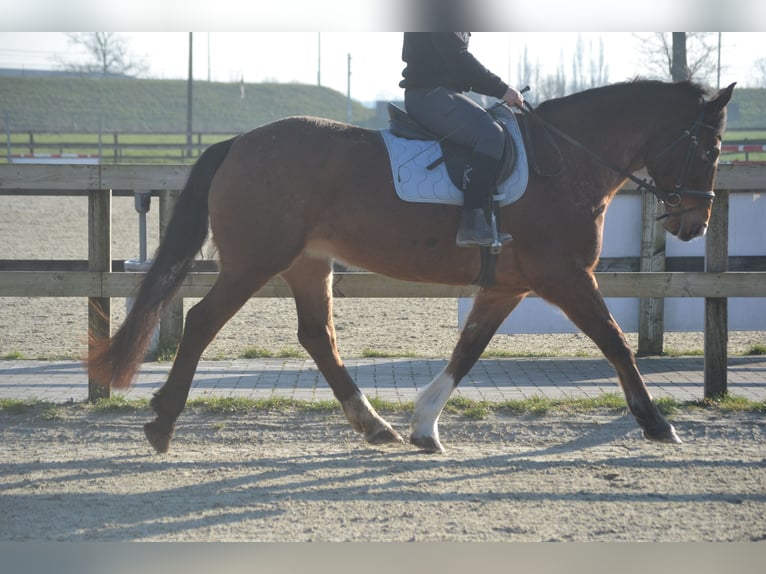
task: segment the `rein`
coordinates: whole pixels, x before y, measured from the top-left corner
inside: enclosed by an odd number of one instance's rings
[[[539,123],[546,129],[558,136],[589,156],[595,161],[637,184],[639,190],[645,189],[653,193],[660,202],[672,207],[680,205],[683,196],[696,197],[712,201],[716,198],[713,191],[684,190],[683,185],[688,173],[693,158],[692,153],[697,144],[696,132],[701,127],[714,128],[702,122],[702,112],[690,129],[686,130],[664,150],[655,156],[655,160],[669,152],[686,138],[690,138],[689,146],[683,168],[673,191],[669,192],[661,189],[652,182],[639,178],[621,167],[605,159],[568,134],[559,129],[540,116],[537,112],[526,100],[522,112]],[[691,208],[684,210],[665,214],[657,218],[658,220],[673,216],[679,216],[696,208]]]

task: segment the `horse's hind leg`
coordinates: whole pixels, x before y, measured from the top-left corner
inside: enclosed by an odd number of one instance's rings
[[[506,293],[487,290],[477,294],[449,363],[417,396],[410,426],[410,442],[426,451],[433,452],[445,452],[439,438],[438,419],[451,394],[479,358],[500,325],[508,315],[524,298],[525,294],[510,295]]]
[[[594,278],[588,275],[570,276],[536,289],[538,294],[560,307],[575,324],[579,328],[595,342],[607,359],[615,368],[629,408],[641,427],[646,438],[655,441],[671,443],[681,443],[673,427],[662,415],[654,403],[637,367],[634,354],[627,342],[622,331],[610,313],[601,295],[598,291]]]
[[[300,342],[314,360],[342,407],[345,414],[355,430],[363,434],[367,442],[374,444],[403,441],[399,434],[378,414],[354,382],[342,362],[338,353],[332,316],[332,261],[302,257],[289,270],[282,274],[292,289],[296,304],[298,319],[298,337]]]
[[[155,420],[146,424],[144,428],[146,437],[158,453],[167,452],[174,430],[176,420],[184,408],[190,388],[201,354],[225,323],[240,309],[253,293],[265,283],[269,277],[258,279],[252,276],[231,275],[222,271],[214,285],[205,297],[188,312],[182,339],[170,373],[166,382],[151,400],[151,406],[157,415]]]

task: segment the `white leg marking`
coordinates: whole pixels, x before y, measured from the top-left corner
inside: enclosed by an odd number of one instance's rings
[[[438,420],[442,410],[449,399],[454,389],[454,378],[444,370],[435,377],[431,383],[419,392],[416,398],[413,416],[411,424],[411,434],[415,437],[432,437],[437,444],[439,443]]]

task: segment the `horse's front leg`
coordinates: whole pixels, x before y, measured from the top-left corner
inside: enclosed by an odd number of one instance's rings
[[[439,438],[438,423],[439,416],[454,390],[462,379],[470,370],[479,358],[500,325],[508,315],[524,298],[524,294],[512,296],[504,293],[487,290],[479,293],[476,297],[457,344],[445,369],[434,378],[431,383],[418,393],[410,426],[410,443],[430,452],[445,452]]]
[[[644,436],[650,440],[669,443],[681,443],[673,427],[662,415],[654,403],[637,367],[634,354],[627,342],[621,329],[610,313],[599,291],[593,275],[584,271],[579,275],[562,277],[557,281],[549,281],[535,290],[539,295],[560,307],[579,329],[593,340],[616,370],[628,407],[643,430]]]

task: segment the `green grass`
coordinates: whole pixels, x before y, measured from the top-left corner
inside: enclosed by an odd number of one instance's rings
[[[455,414],[459,414],[467,418],[475,420],[480,420],[486,418],[492,410],[492,403],[484,401],[477,401],[468,399],[461,397],[452,397],[447,403],[444,408],[444,412]]]
[[[723,144],[741,143],[745,140],[754,143],[761,143],[766,141],[766,131],[738,130],[734,130],[728,129],[723,138]],[[766,161],[766,153],[762,152],[739,152],[737,153],[727,153],[721,155],[721,162],[742,161]]]
[[[306,353],[298,349],[292,348],[287,348],[282,350],[277,353],[277,358],[305,358],[309,356]]]
[[[253,347],[245,350],[240,356],[240,358],[251,359],[274,358],[282,358],[286,359],[293,358],[305,358],[309,357],[306,353],[298,349],[292,348],[286,348],[276,353],[262,348]]]
[[[596,397],[569,399],[553,399],[537,396],[524,399],[495,402],[479,401],[458,397],[450,398],[443,412],[473,420],[483,420],[493,414],[542,416],[549,413],[577,414],[601,410],[617,411],[627,409],[622,395],[615,393],[606,393]],[[338,401],[305,401],[286,398],[253,399],[228,397],[202,397],[189,400],[186,407],[193,411],[222,415],[267,412],[342,413]],[[90,403],[56,404],[38,400],[0,399],[0,412],[29,416],[37,415],[44,420],[59,420],[66,417],[67,409],[73,408],[95,413],[123,413],[149,410],[148,400],[114,397]],[[663,414],[670,416],[681,411],[704,410],[723,413],[743,413],[766,414],[766,401],[755,401],[728,394],[717,398],[692,401],[681,401],[670,398],[658,398],[655,403]],[[375,409],[382,413],[410,414],[414,403],[389,401],[371,397],[370,402]]]
[[[518,352],[499,350],[487,350],[482,353],[481,358],[486,359],[522,358],[552,358],[558,356],[556,353],[550,352]]]
[[[199,157],[199,149],[266,124],[289,116],[308,115],[343,121],[347,120],[347,102],[346,95],[326,87],[312,85],[263,83],[245,85],[246,97],[241,100],[239,83],[198,82],[194,89],[192,154],[186,157],[187,82],[180,80],[46,78],[0,77],[0,101],[7,119],[11,154],[54,154],[65,153],[101,155],[106,163],[187,163]],[[376,127],[376,112],[352,100],[352,123],[365,127]],[[7,161],[3,152],[0,162]]]
[[[86,132],[97,134],[101,127],[104,146],[114,141],[114,132],[119,132],[118,139],[124,143],[136,142],[123,132],[186,133],[187,81],[179,80],[47,78],[0,77],[0,100],[11,124],[12,142],[21,145],[20,154],[29,140],[27,131],[58,134],[67,141],[83,141],[87,139],[74,140],[69,137]],[[240,83],[197,82],[194,89],[193,128],[195,132],[215,132],[222,135],[215,141],[291,115],[312,115],[346,121],[347,95],[325,87],[305,84],[283,84],[269,83],[245,84],[246,98],[240,99]],[[368,125],[376,111],[363,107],[358,101],[352,101],[352,120],[359,125]]]
[[[296,410],[304,412],[331,412],[340,410],[339,404],[333,401],[300,401],[287,398],[275,397],[267,399],[254,399],[230,397],[204,397],[190,400],[187,404],[190,409],[218,414],[228,414],[247,413],[259,411],[272,411],[285,412],[291,410]]]
[[[121,396],[116,396],[108,398],[99,399],[89,407],[96,412],[128,412],[147,409],[149,406],[149,399],[127,399]]]
[[[729,394],[718,397],[705,399],[698,401],[690,401],[683,404],[688,408],[699,408],[717,411],[724,413],[739,412],[744,412],[766,414],[766,401],[752,401],[748,399]]]
[[[701,349],[675,349],[671,347],[666,347],[662,352],[661,356],[666,357],[673,357],[696,356],[704,356],[704,351]]]
[[[17,351],[13,351],[6,353],[0,357],[0,360],[20,360],[24,358],[22,354],[23,353],[21,353]]]
[[[754,344],[743,353],[746,356],[753,356],[766,355],[766,345],[758,344]]]
[[[273,353],[265,349],[255,348],[248,348],[241,354],[240,358],[250,359],[269,358],[273,358]]]
[[[169,362],[174,360],[177,350],[177,345],[160,345],[157,350],[156,357],[157,362]]]
[[[16,399],[0,399],[0,411],[6,411],[13,414],[23,414],[28,412],[42,403],[38,400]]]
[[[416,353],[407,351],[397,352],[387,352],[366,348],[361,351],[361,358],[415,358],[421,356]]]

